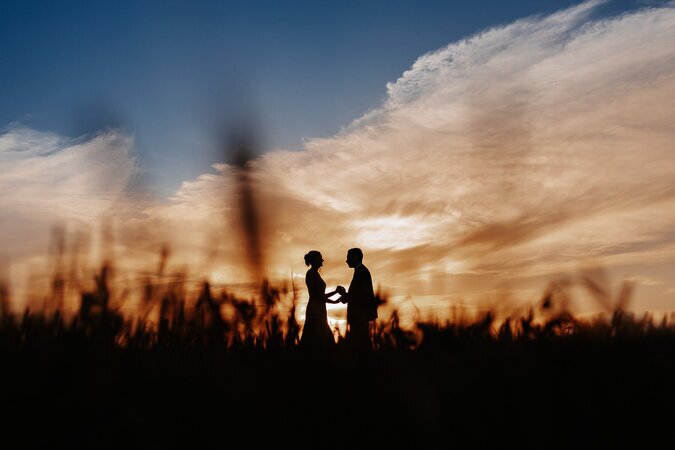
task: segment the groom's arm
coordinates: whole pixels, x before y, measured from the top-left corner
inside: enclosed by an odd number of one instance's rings
[[[360,305],[362,303],[362,299],[368,296],[368,291],[369,287],[372,283],[368,273],[364,271],[356,271],[354,275],[353,279],[350,285],[349,290],[346,294],[346,303],[353,301]]]

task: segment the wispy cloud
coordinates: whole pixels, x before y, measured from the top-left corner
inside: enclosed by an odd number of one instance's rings
[[[376,250],[385,258],[377,262],[387,267],[390,259],[405,258],[410,284],[420,285],[412,280],[421,267],[433,265],[440,280],[446,272],[446,261],[461,260],[468,269],[489,268],[488,284],[500,270],[511,277],[554,274],[586,259],[617,255],[632,245],[651,241],[654,253],[672,240],[666,231],[672,229],[675,163],[672,153],[675,88],[675,52],[670,44],[675,36],[675,10],[669,7],[648,9],[599,21],[589,21],[589,14],[602,2],[588,2],[547,17],[532,17],[467,38],[419,58],[397,81],[388,85],[388,101],[332,138],[310,140],[304,153],[270,153],[263,162],[267,174],[293,196],[331,215],[321,236],[346,236],[341,240]],[[399,267],[394,279],[406,278],[406,269]],[[349,226],[363,224],[358,231]]]
[[[104,215],[115,215],[115,206],[123,197],[123,193],[138,171],[134,158],[129,154],[134,142],[130,137],[114,132],[102,134],[92,138],[68,139],[49,133],[44,133],[18,126],[12,126],[0,136],[0,208],[4,219],[0,223],[0,233],[3,251],[14,257],[20,256],[14,252],[20,249],[30,253],[45,251],[44,243],[50,227],[57,223],[66,222],[86,227]]]

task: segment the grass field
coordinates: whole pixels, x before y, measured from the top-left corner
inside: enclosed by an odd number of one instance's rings
[[[467,448],[671,448],[675,441],[671,425],[675,416],[675,323],[636,317],[617,308],[607,319],[581,322],[565,311],[544,315],[555,306],[545,302],[524,316],[497,323],[489,312],[478,319],[418,324],[410,329],[401,329],[396,315],[373,326],[373,351],[354,352],[340,335],[333,351],[307,352],[298,344],[301,331],[294,312],[282,317],[275,306],[280,294],[267,286],[254,308],[253,302],[214,292],[206,283],[194,308],[188,308],[178,292],[166,291],[156,300],[160,311],[155,325],[124,318],[106,304],[111,292],[102,276],[95,291],[82,293],[80,309],[73,318],[28,311],[18,315],[5,311],[0,322],[0,376],[3,414],[1,448],[223,448],[236,446],[346,448],[360,447]],[[224,303],[235,313],[222,314]]]

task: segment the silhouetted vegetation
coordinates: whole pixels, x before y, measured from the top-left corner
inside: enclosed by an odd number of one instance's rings
[[[398,313],[377,322],[372,332],[374,350],[354,352],[338,334],[336,347],[331,352],[311,353],[299,346],[300,327],[295,317],[295,304],[285,316],[277,306],[284,291],[264,284],[256,303],[216,291],[204,282],[194,306],[188,308],[179,285],[160,288],[148,283],[144,300],[158,308],[157,320],[151,325],[142,313],[136,320],[126,319],[109,306],[111,291],[105,266],[96,277],[94,291],[82,293],[79,312],[68,320],[60,313],[27,312],[14,316],[5,305],[0,322],[0,354],[3,415],[0,440],[2,448],[223,448],[238,445],[261,447],[425,447],[432,444],[461,448],[642,448],[669,447],[675,442],[670,427],[675,407],[675,325],[665,320],[659,322],[615,309],[609,318],[583,322],[554,304],[559,299],[549,294],[523,317],[512,317],[498,323],[491,312],[475,320],[455,320],[442,323],[418,323],[408,330],[400,327]],[[0,288],[2,304],[7,302],[6,290]]]

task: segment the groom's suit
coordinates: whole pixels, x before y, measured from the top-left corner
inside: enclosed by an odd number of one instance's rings
[[[372,278],[368,269],[362,264],[355,268],[353,278],[347,292],[348,303],[347,312],[347,322],[349,326],[350,339],[356,346],[366,345],[370,346],[369,327],[369,321],[373,320],[377,318],[377,307],[372,282]]]

